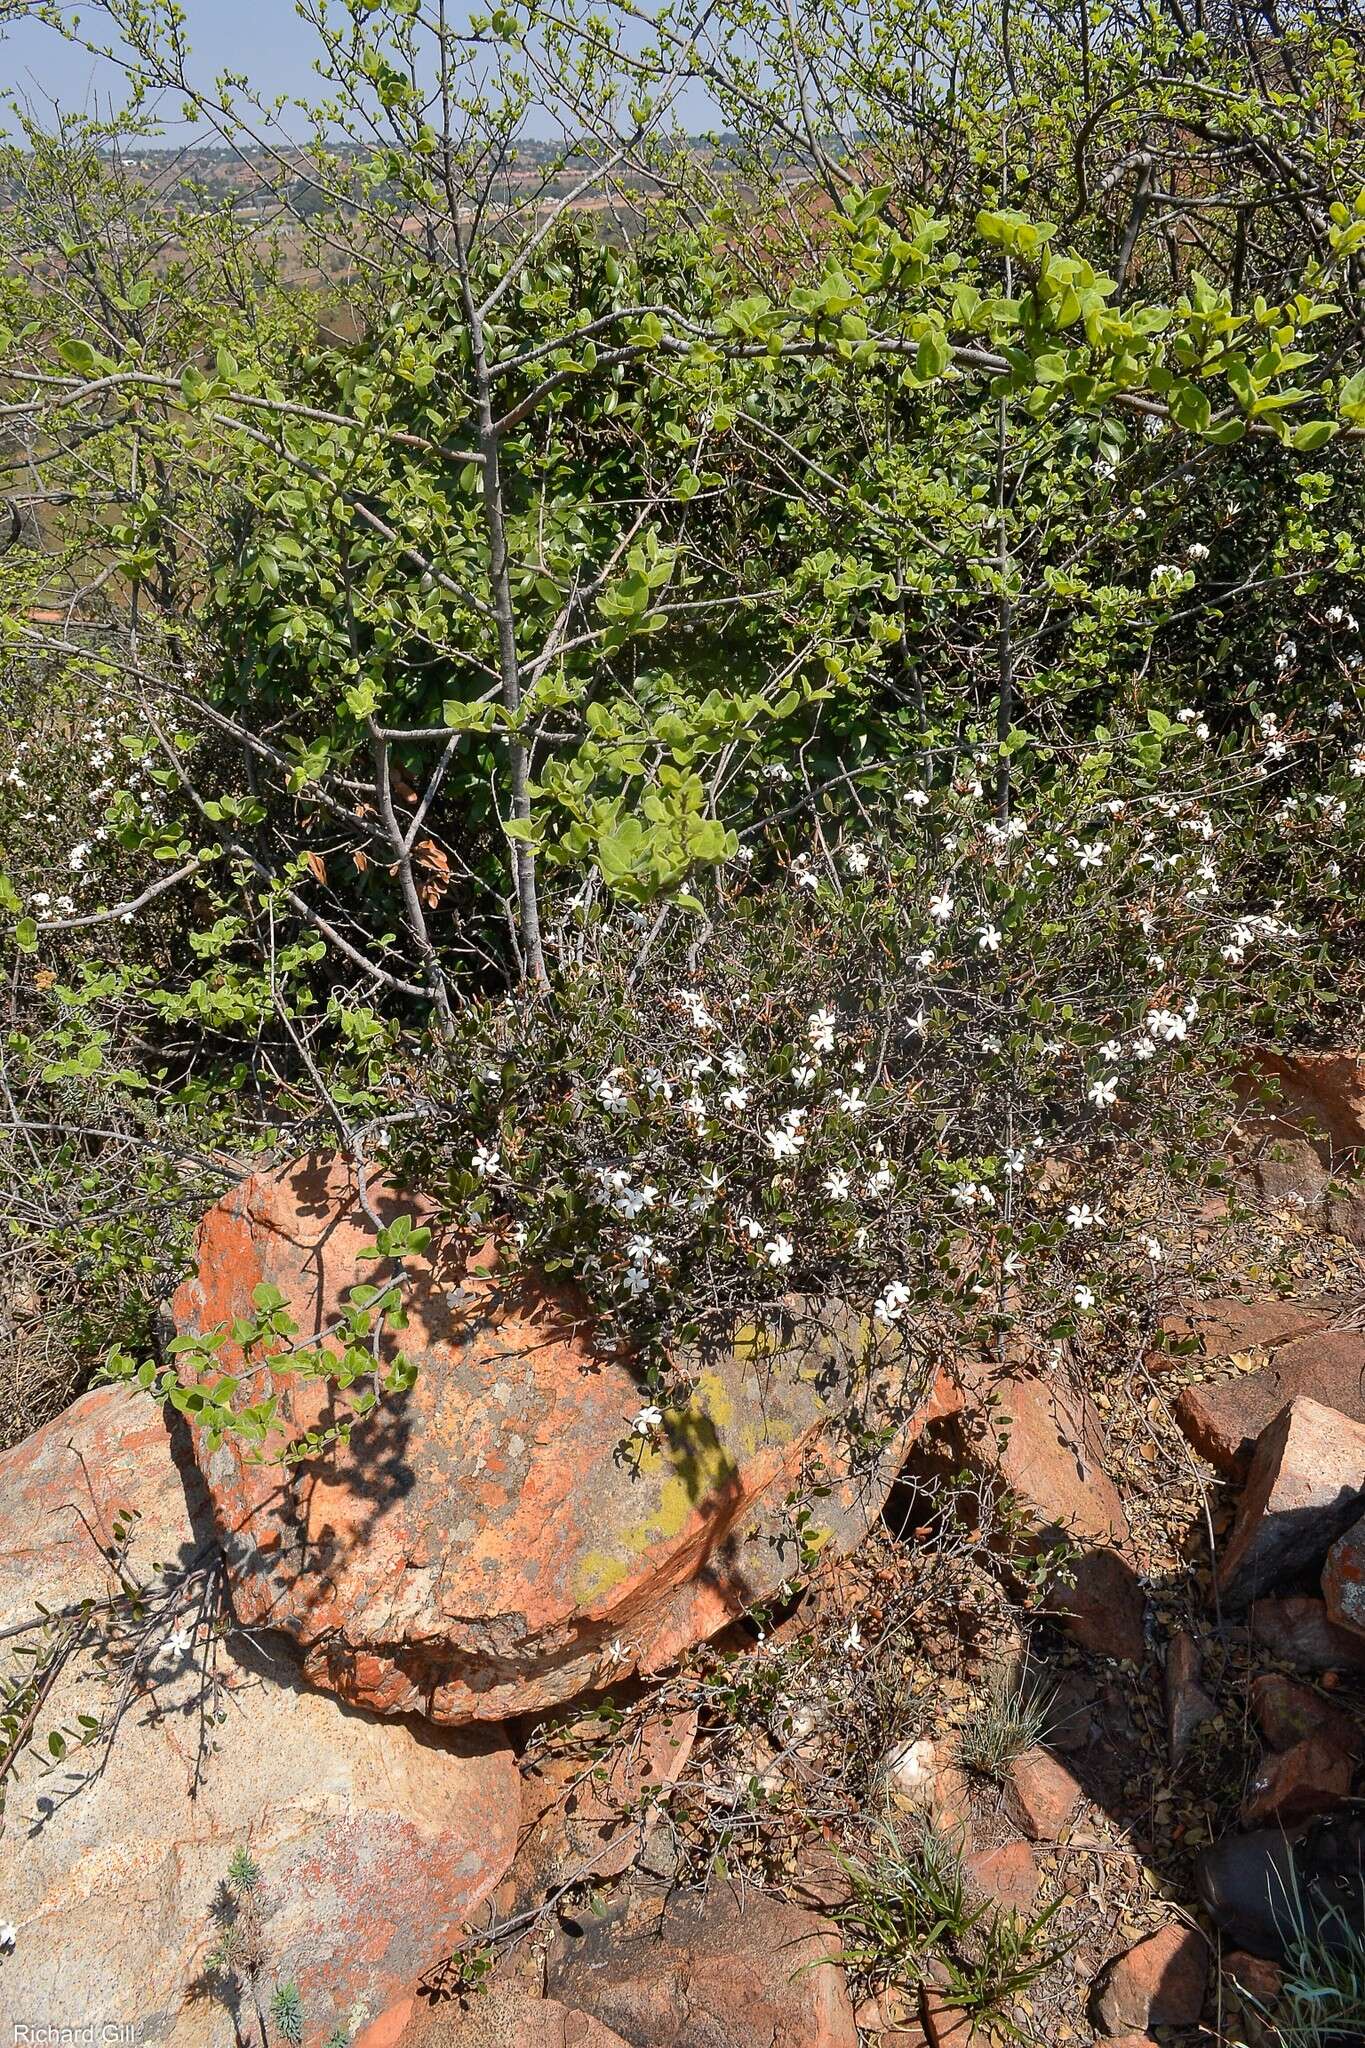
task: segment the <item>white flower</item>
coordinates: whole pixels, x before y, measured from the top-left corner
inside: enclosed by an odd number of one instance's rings
[[[1282,738],[1272,737],[1266,741],[1264,752],[1267,760],[1281,760],[1288,754],[1288,745]]]
[[[798,887],[812,893],[818,892],[820,880],[818,875],[812,868],[805,866],[794,868],[795,879]]]
[[[919,952],[918,959],[918,965],[923,969],[931,968],[935,963],[936,957],[934,949],[926,947]]]
[[[803,1063],[793,1068],[791,1078],[794,1085],[803,1090],[810,1088],[816,1077],[816,1068],[809,1064]]]
[[[1360,744],[1353,749],[1348,765],[1350,775],[1354,778],[1360,778],[1365,777],[1365,744]]]
[[[1083,1311],[1090,1311],[1095,1305],[1095,1296],[1091,1288],[1083,1284],[1076,1287],[1073,1292],[1072,1299],[1075,1305]]]
[[[848,1173],[840,1169],[832,1169],[824,1179],[823,1186],[826,1193],[832,1200],[841,1201],[849,1197],[851,1182]]]
[[[1011,1250],[1004,1258],[1002,1262],[1002,1271],[1008,1277],[1015,1277],[1022,1268],[1022,1258],[1018,1252]]]
[[[879,1197],[889,1192],[894,1183],[894,1175],[889,1165],[884,1160],[869,1176],[866,1183],[866,1191],[870,1196]]]
[[[1210,729],[1206,721],[1200,720],[1194,727],[1195,736],[1201,741],[1208,741],[1210,734]]]
[[[1345,706],[1341,699],[1334,699],[1326,706],[1326,715],[1329,719],[1338,720],[1344,716]]]
[[[694,1028],[704,1036],[719,1027],[707,1009],[703,1000],[694,990],[680,990],[679,999],[688,1013]]]
[[[599,1193],[600,1200],[626,1219],[631,1221],[644,1210],[654,1206],[659,1190],[651,1183],[636,1189],[628,1172],[618,1169],[598,1169]]]
[[[69,866],[73,872],[80,872],[83,868],[91,850],[91,842],[80,842],[71,849],[69,857]]]
[[[856,1119],[863,1115],[867,1107],[867,1098],[856,1088],[849,1091],[839,1091],[837,1098],[839,1105],[846,1114]]]
[[[1101,1057],[1111,1062],[1116,1062],[1123,1057],[1123,1048],[1120,1042],[1114,1038],[1103,1044],[1100,1048]]]
[[[733,1085],[724,1091],[721,1098],[722,1106],[736,1112],[742,1112],[747,1108],[749,1100],[749,1091],[744,1087]]]
[[[855,843],[846,847],[844,851],[845,862],[849,872],[855,876],[862,876],[867,872],[869,865],[869,857],[865,848],[859,844]]]
[[[703,1171],[700,1177],[701,1184],[712,1199],[718,1198],[724,1191],[725,1182],[718,1168],[714,1166],[710,1166]]]
[[[1095,1081],[1087,1090],[1088,1099],[1098,1108],[1108,1108],[1113,1106],[1116,1098],[1118,1081],[1116,1077],[1105,1077]]]
[[[1066,1221],[1069,1228],[1078,1232],[1103,1223],[1104,1215],[1102,1207],[1097,1205],[1093,1208],[1088,1203],[1075,1203],[1067,1210]]]
[[[187,1656],[192,1650],[194,1638],[194,1629],[192,1624],[186,1623],[171,1631],[165,1638],[161,1647],[162,1654],[169,1658],[178,1660]]]
[[[862,1646],[862,1640],[859,1625],[856,1618],[851,1624],[842,1645],[844,1652],[851,1653],[856,1651]]]
[[[733,1079],[742,1079],[747,1072],[747,1063],[741,1052],[736,1048],[730,1048],[724,1055],[721,1063],[724,1072]]]
[[[13,1923],[7,1922],[0,1922],[0,1950],[13,1950],[17,1941],[17,1930]]]
[[[1343,624],[1346,615],[1343,607],[1337,603],[1328,608],[1325,614],[1325,620],[1329,625],[1336,626]]]
[[[623,1073],[622,1069],[616,1068],[599,1083],[596,1092],[599,1100],[603,1106],[611,1110],[620,1110],[627,1107],[628,1097],[625,1091],[620,1085],[619,1078]]]
[[[808,1018],[808,1036],[813,1049],[818,1052],[828,1052],[833,1050],[836,1019],[834,1013],[822,1007]]]
[[[773,1269],[785,1268],[791,1264],[793,1253],[793,1247],[790,1239],[781,1234],[765,1243],[764,1250],[767,1263]]]
[[[928,793],[921,788],[916,787],[907,791],[905,800],[916,809],[923,809],[930,801]]]
[[[798,1130],[789,1125],[784,1127],[774,1127],[764,1132],[764,1141],[775,1160],[793,1159],[805,1143],[804,1135]]]
[[[635,1416],[631,1425],[633,1433],[646,1438],[662,1426],[664,1419],[663,1412],[657,1405],[647,1404],[640,1409]]]
[[[997,927],[992,924],[988,924],[979,931],[977,938],[978,949],[984,951],[995,953],[999,951],[1001,942],[1001,935]]]
[[[1151,1235],[1143,1235],[1139,1240],[1153,1264],[1160,1262],[1164,1256],[1163,1249],[1158,1239]]]
[[[1076,858],[1081,870],[1096,869],[1102,864],[1105,855],[1109,849],[1106,843],[1098,839],[1088,845],[1076,847]]]
[[[1186,548],[1187,560],[1199,562],[1208,559],[1210,551],[1206,544],[1199,542],[1193,542]]]
[[[502,1170],[498,1149],[480,1143],[474,1154],[472,1162],[473,1169],[480,1178],[488,1178]]]
[[[981,1049],[988,1054],[997,1055],[1002,1051],[1002,1042],[996,1035],[986,1035],[981,1039]]]
[[[1013,1178],[1023,1173],[1026,1165],[1026,1153],[1021,1149],[1013,1149],[1006,1152],[1004,1163],[1004,1170],[1007,1176]]]
[[[955,901],[950,894],[944,891],[931,899],[928,907],[930,916],[940,923],[946,923],[952,915]]]
[[[956,1182],[951,1190],[952,1199],[958,1207],[966,1209],[976,1206],[981,1190],[974,1181]]]
[[[887,1325],[894,1325],[900,1321],[910,1303],[912,1297],[910,1288],[902,1280],[896,1279],[888,1282],[874,1306],[874,1315],[877,1320]]]
[[[913,1016],[906,1018],[906,1029],[911,1035],[922,1039],[927,1036],[927,1022],[926,1013],[922,1003],[917,1011]]]
[[[1162,1008],[1149,1012],[1146,1025],[1151,1036],[1172,1043],[1184,1040],[1187,1035],[1186,1019],[1169,1009]]]
[[[648,1274],[643,1268],[632,1266],[627,1268],[623,1276],[623,1284],[628,1294],[637,1297],[648,1290],[650,1283]]]

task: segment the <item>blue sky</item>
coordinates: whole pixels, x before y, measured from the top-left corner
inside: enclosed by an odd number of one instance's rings
[[[297,17],[292,0],[181,0],[188,23],[187,33],[192,52],[191,75],[206,84],[225,68],[246,74],[258,91],[269,97],[282,93],[311,98],[320,86],[311,69],[316,45],[313,31]],[[118,67],[94,58],[46,26],[31,19],[8,23],[0,18],[0,82],[30,102],[40,116],[55,106],[64,111],[106,113],[123,98]],[[685,118],[698,128],[712,119],[704,94],[691,87],[683,102]],[[179,121],[179,105],[168,101],[166,143],[182,144],[194,132]],[[107,26],[89,6],[83,10],[92,41],[108,41]],[[530,133],[546,134],[548,124],[531,122]],[[0,133],[6,125],[0,108]]]
[[[183,0],[196,74],[206,80],[226,67],[247,73],[258,87],[268,92],[307,93],[312,83],[313,33],[298,20],[291,0]],[[40,23],[27,20],[0,25],[0,78],[41,109],[54,103],[68,111],[107,110],[111,94],[120,98],[118,69],[95,59]],[[85,14],[92,40],[108,40],[93,9]],[[184,130],[177,125],[177,139],[183,139]]]

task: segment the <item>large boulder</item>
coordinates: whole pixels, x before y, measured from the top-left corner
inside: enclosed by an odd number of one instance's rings
[[[349,1711],[302,1685],[290,1663],[221,1629],[218,1565],[194,1517],[199,1481],[148,1398],[109,1388],[94,1393],[0,1461],[0,1626],[17,1630],[37,1613],[91,1601],[90,1612],[6,1641],[5,1669],[17,1673],[17,1645],[40,1641],[55,1652],[31,1743],[7,1789],[4,1916],[15,1925],[14,1950],[0,1958],[4,2007],[38,2027],[75,2027],[102,2013],[117,2015],[146,2044],[226,2048],[256,2024],[244,1966],[213,1972],[209,1960],[236,1911],[239,1944],[257,1951],[260,2002],[292,1983],[302,2004],[305,2048],[317,2048],[338,2026],[354,2033],[453,1948],[467,1916],[499,1881],[514,1852],[520,1803],[516,1762],[501,1730],[459,1735]],[[237,1851],[246,1849],[260,1874],[252,1906],[237,1912],[222,1887]],[[136,1602],[119,1595],[136,1581]]]
[[[500,1275],[492,1258],[390,1188],[375,1190],[380,1213],[417,1212],[436,1229],[426,1256],[409,1261],[402,1349],[419,1370],[409,1393],[389,1397],[341,1443],[298,1464],[290,1476],[252,1462],[234,1440],[201,1455],[239,1620],[289,1635],[312,1682],[379,1713],[417,1712],[447,1726],[548,1708],[633,1672],[660,1668],[783,1585],[800,1567],[803,1543],[853,1544],[881,1509],[900,1459],[894,1446],[853,1467],[836,1434],[840,1394],[871,1339],[851,1318],[805,1314],[744,1333],[722,1353],[682,1363],[695,1391],[647,1436],[632,1433],[645,1397],[627,1362],[595,1347],[586,1305],[570,1288]],[[375,1275],[356,1260],[371,1236],[346,1161],[328,1157],[248,1179],[202,1220],[196,1273],[171,1305],[178,1329],[205,1334],[249,1313],[253,1288],[266,1281],[282,1290],[305,1336],[324,1330],[354,1281]],[[331,1390],[320,1380],[271,1372],[267,1363],[250,1376],[242,1395],[275,1391],[291,1438],[326,1422]],[[819,1483],[813,1516],[799,1532],[792,1500],[806,1480]],[[892,1419],[903,1438],[909,1410]],[[229,1343],[220,1360],[241,1363]]]
[[[0,1459],[0,1627],[12,1626],[34,1613],[39,1602],[61,1610],[108,1599],[122,1577],[132,1584],[153,1583],[166,1570],[183,1570],[207,1561],[215,1548],[207,1515],[207,1496],[185,1431],[173,1435],[160,1408],[142,1392],[122,1387],[95,1388]]]

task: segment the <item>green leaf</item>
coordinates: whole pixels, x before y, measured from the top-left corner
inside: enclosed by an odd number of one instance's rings
[[[89,343],[78,338],[71,337],[58,340],[57,352],[62,361],[71,369],[81,376],[91,376],[98,370],[101,360]]]

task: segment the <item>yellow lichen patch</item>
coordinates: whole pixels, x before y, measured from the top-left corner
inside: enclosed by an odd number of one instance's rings
[[[578,1565],[574,1579],[574,1604],[582,1607],[610,1592],[626,1577],[629,1570],[629,1561],[612,1555],[604,1551],[596,1550],[585,1555]]]

